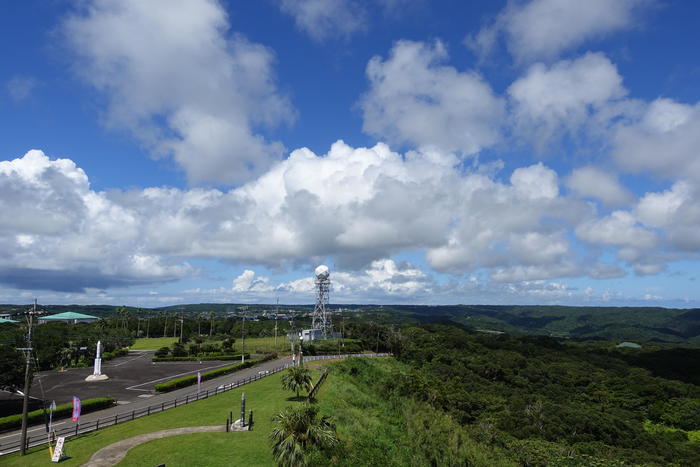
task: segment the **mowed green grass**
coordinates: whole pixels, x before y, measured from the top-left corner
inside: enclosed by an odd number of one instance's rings
[[[175,337],[161,337],[159,338],[140,338],[136,339],[134,344],[129,348],[132,350],[157,350],[163,347],[168,347],[179,340]]]
[[[287,340],[286,336],[280,333],[277,338],[276,344],[274,336],[270,337],[261,337],[245,338],[245,352],[250,353],[281,352],[286,352],[291,353],[291,343]],[[243,344],[240,337],[233,336],[236,340],[234,344],[234,352],[242,352]]]
[[[197,433],[174,436],[148,442],[131,449],[119,466],[145,466],[165,464],[169,467],[198,465],[205,466],[232,465],[274,466],[268,437],[273,427],[271,417],[285,407],[299,403],[288,400],[294,393],[281,390],[281,372],[226,393],[180,407],[67,440],[65,448],[70,458],[61,462],[61,466],[77,466],[87,462],[94,452],[112,443],[144,433],[180,427],[224,425],[230,410],[237,419],[240,413],[241,391],[246,393],[246,411],[254,410],[254,430],[245,432]],[[0,465],[13,467],[51,465],[48,448],[32,448],[25,457],[14,454],[0,458]],[[313,370],[314,382],[318,379],[320,372]]]

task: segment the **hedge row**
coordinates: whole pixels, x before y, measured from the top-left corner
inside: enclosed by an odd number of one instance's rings
[[[208,354],[210,355],[200,357],[196,356],[172,357],[152,357],[152,362],[165,362],[188,361],[199,361],[220,360],[224,361],[235,360],[241,360],[241,354],[228,355],[212,354]],[[250,354],[246,353],[245,356],[246,359],[250,358]]]
[[[244,369],[269,360],[277,358],[277,353],[271,353],[260,359],[249,360],[244,363],[240,363],[233,365],[201,373],[201,377],[202,381],[208,380]],[[170,380],[164,383],[159,384],[154,387],[157,392],[167,392],[184,387],[190,386],[197,383],[197,375],[190,375]]]
[[[102,356],[101,355],[102,360],[111,360],[111,359],[119,357],[128,355],[130,349],[126,348],[120,348],[110,352],[104,352]]]
[[[81,413],[85,413],[113,406],[115,403],[115,399],[110,397],[102,397],[100,398],[94,398],[81,401]],[[0,430],[7,430],[21,427],[22,414],[17,414],[0,418]],[[53,414],[53,420],[66,417],[72,415],[72,403],[65,403],[57,406]],[[41,423],[45,421],[43,409],[28,412],[28,425]]]

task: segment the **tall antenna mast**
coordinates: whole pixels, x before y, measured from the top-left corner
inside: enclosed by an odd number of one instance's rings
[[[329,295],[331,283],[329,278],[330,274],[329,268],[324,265],[320,265],[315,270],[315,280],[316,302],[312,318],[312,329],[318,329],[322,330],[324,338],[329,338],[332,330],[332,326],[330,314],[328,313],[327,306],[329,302]]]

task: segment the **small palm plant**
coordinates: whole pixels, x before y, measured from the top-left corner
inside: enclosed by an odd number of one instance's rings
[[[311,389],[312,381],[311,375],[309,370],[301,366],[293,366],[288,369],[281,379],[283,389],[297,392],[296,393],[296,397],[298,400],[300,390],[308,391]]]
[[[279,466],[301,466],[306,465],[305,455],[313,448],[325,449],[335,447],[339,442],[335,431],[335,427],[330,418],[326,416],[318,418],[318,407],[306,403],[297,407],[289,407],[274,416],[273,421],[277,424],[269,436],[272,443],[272,453]]]

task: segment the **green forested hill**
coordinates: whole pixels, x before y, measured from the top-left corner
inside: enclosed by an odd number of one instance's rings
[[[614,466],[631,465],[660,466],[700,466],[700,387],[690,382],[700,357],[696,349],[678,349],[677,354],[657,353],[648,360],[638,360],[623,350],[605,350],[595,344],[561,343],[549,338],[498,336],[473,334],[453,326],[425,325],[402,329],[401,345],[396,348],[396,360],[353,359],[335,365],[321,399],[324,413],[334,416],[343,442],[337,451],[318,461],[318,465],[431,465]],[[670,379],[660,376],[659,371],[674,361],[687,368]]]
[[[468,305],[448,306],[423,306],[398,305],[371,308],[372,313],[385,316],[389,322],[392,316],[408,322],[450,322],[462,325],[475,330],[504,332],[515,335],[543,335],[562,338],[649,341],[700,345],[700,309],[681,309],[622,307],[517,306]]]

